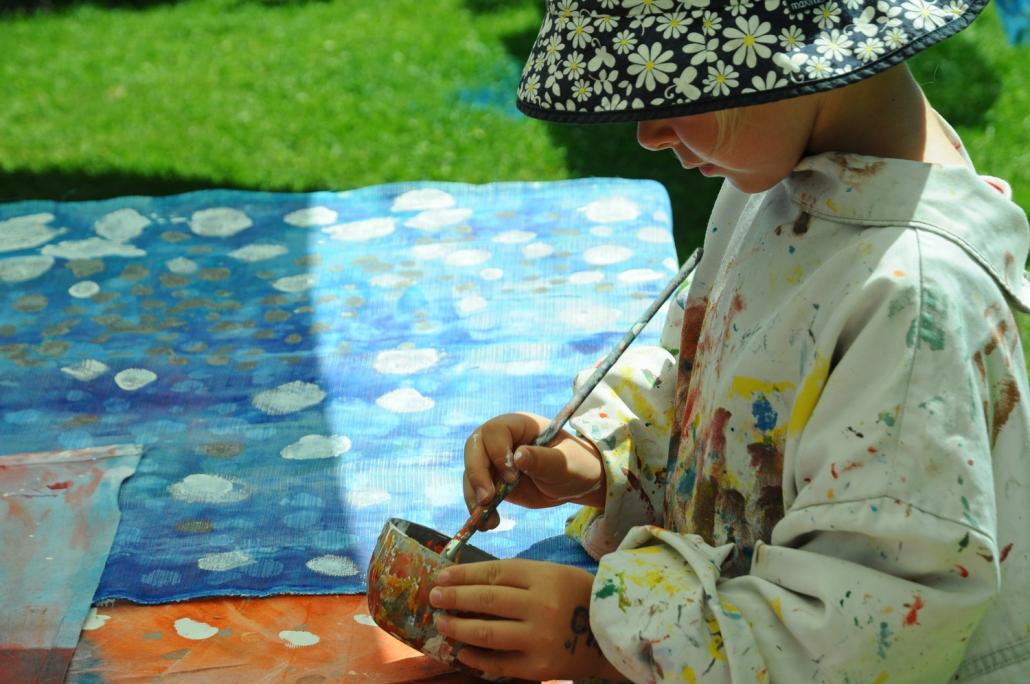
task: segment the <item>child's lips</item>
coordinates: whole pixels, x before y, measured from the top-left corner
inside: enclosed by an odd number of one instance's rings
[[[715,175],[716,167],[712,164],[703,164],[697,167],[701,174],[706,176],[710,176]]]

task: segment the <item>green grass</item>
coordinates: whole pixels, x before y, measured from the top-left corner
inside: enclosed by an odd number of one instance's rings
[[[678,250],[682,255],[698,243],[719,181],[684,174],[671,155],[650,154],[637,147],[632,125],[580,127],[554,125],[528,119],[513,110],[513,92],[542,11],[542,0],[392,0],[388,2],[235,0],[55,2],[55,10],[0,14],[0,200],[32,198],[83,199],[135,194],[164,194],[214,186],[283,191],[348,188],[404,180],[546,180],[595,175],[656,178],[672,196]],[[981,170],[1008,179],[1021,206],[1030,207],[1030,69],[1025,68],[1030,49],[1007,46],[992,5],[967,31],[915,57],[911,68],[938,109],[956,126]],[[1022,319],[1023,330],[1030,334],[1030,319]]]
[[[522,61],[534,37],[543,4],[535,0],[394,0],[385,3],[230,0],[159,1],[78,3],[58,1],[53,11],[0,14],[0,72],[5,94],[0,112],[0,200],[30,198],[82,199],[130,194],[163,194],[213,186],[289,191],[341,189],[402,180],[427,179],[479,182],[607,175],[657,178],[671,191],[680,254],[696,245],[718,182],[684,174],[671,156],[650,154],[635,146],[633,126],[568,127],[528,120],[513,110],[512,96]],[[943,114],[956,124],[982,170],[1007,178],[1024,208],[1030,201],[1030,71],[1023,66],[1030,50],[1007,47],[992,7],[969,30],[915,58],[912,68]]]

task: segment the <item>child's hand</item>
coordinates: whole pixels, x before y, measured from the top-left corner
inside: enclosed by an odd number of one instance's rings
[[[544,417],[524,413],[510,413],[489,420],[472,433],[465,445],[465,474],[463,480],[464,498],[470,512],[479,504],[489,502],[495,493],[494,482],[498,476],[508,482],[514,481],[516,469],[524,474],[518,486],[506,499],[528,508],[542,508],[570,502],[603,507],[605,494],[605,477],[600,455],[593,443],[564,431],[547,447],[530,446],[549,423]],[[496,512],[479,527],[486,531],[498,525],[499,518]]]
[[[544,562],[515,559],[456,565],[444,569],[430,595],[430,604],[451,613],[437,618],[436,627],[441,634],[465,645],[456,658],[466,665],[489,674],[536,680],[598,676],[621,681],[621,676],[607,661],[593,637],[588,620],[593,575],[577,568]],[[481,617],[460,617],[452,613],[474,614]]]

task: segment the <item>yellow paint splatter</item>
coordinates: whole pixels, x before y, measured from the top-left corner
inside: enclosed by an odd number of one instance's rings
[[[766,395],[782,393],[795,387],[794,383],[784,381],[770,382],[757,378],[742,376],[736,376],[733,380],[731,386],[731,396],[735,395],[750,399],[757,394],[762,394]]]
[[[738,619],[742,617],[742,615],[738,607],[725,598],[720,597],[721,606],[724,614],[734,619]]]
[[[795,285],[799,283],[804,276],[804,271],[800,265],[796,265],[785,277],[786,282]]]
[[[831,500],[834,499],[834,490],[831,488],[827,490],[827,499]]]
[[[829,359],[823,357],[817,353],[812,369],[805,377],[797,394],[788,423],[788,434],[793,437],[800,434],[809,420],[823,389],[829,370]]]
[[[570,517],[566,524],[565,531],[566,536],[579,540],[583,539],[588,525],[597,517],[601,514],[600,510],[592,507],[584,506],[577,513]]]
[[[834,214],[839,213],[839,209],[831,197],[826,200],[826,205]]]
[[[784,622],[784,619],[782,611],[781,599],[779,597],[775,597],[769,604],[775,614],[781,622]]]
[[[719,625],[714,614],[708,613],[706,617],[706,624],[710,633],[710,638],[708,642],[708,654],[714,659],[725,662],[726,656],[723,647],[723,640]]]
[[[681,673],[681,679],[687,684],[697,684],[696,676],[693,669],[688,665],[686,665]]]
[[[660,553],[664,550],[662,546],[653,545],[651,546],[640,547],[633,550],[634,556],[647,555],[655,555]]]
[[[888,672],[881,672],[874,681],[873,684],[883,684],[888,678]]]

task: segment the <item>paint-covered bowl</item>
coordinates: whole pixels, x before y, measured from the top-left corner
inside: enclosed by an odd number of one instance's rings
[[[418,524],[398,518],[391,518],[385,523],[372,556],[368,571],[368,600],[370,613],[377,625],[398,639],[436,660],[455,668],[495,681],[504,681],[464,667],[455,657],[461,646],[440,635],[435,628],[434,615],[440,612],[429,605],[428,595],[443,568],[454,563],[464,563],[494,560],[493,556],[471,545],[464,545],[453,562],[439,554],[450,540],[448,536]]]

